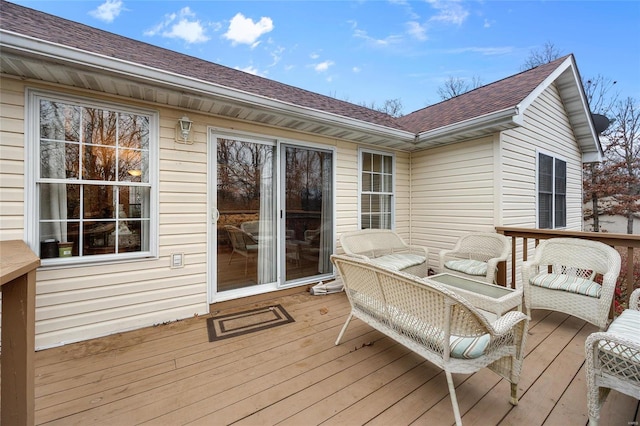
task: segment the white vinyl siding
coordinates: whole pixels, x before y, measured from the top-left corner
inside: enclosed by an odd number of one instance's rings
[[[582,156],[577,142],[571,129],[567,114],[555,85],[550,85],[525,111],[524,126],[503,132],[501,136],[501,161],[503,169],[502,189],[503,193],[503,226],[531,228],[537,228],[537,153],[541,151],[559,157],[567,162],[566,229],[580,231],[582,224]],[[535,241],[529,239],[528,254],[533,253]],[[518,246],[515,259],[522,259],[522,247]],[[516,279],[520,278],[520,261],[516,266]]]
[[[162,323],[207,313],[207,229],[207,189],[206,144],[202,142],[191,145],[178,144],[174,141],[175,125],[181,114],[166,110],[160,112],[159,188],[158,235],[159,250],[157,258],[71,267],[46,268],[38,271],[36,321],[36,346],[42,348]],[[170,258],[173,253],[183,253],[184,268],[171,268]],[[194,124],[194,139],[204,141],[204,129]]]
[[[111,261],[99,264],[61,265],[39,268],[37,272],[36,319],[36,348],[40,349],[189,317],[208,313],[206,268],[207,262],[207,176],[205,126],[194,124],[193,135],[196,142],[192,145],[177,144],[174,140],[176,123],[182,112],[164,109],[159,111],[158,193],[159,203],[157,233],[158,257],[121,261]],[[0,135],[0,178],[3,187],[0,193],[0,209],[2,239],[26,239],[25,194],[25,170],[30,157],[25,150],[25,87],[22,82],[6,79],[0,90],[2,101]],[[170,264],[171,253],[184,253],[184,267],[171,269]],[[193,116],[194,121],[203,122],[203,118]]]
[[[503,132],[501,137],[503,177],[502,187],[503,191],[503,226],[537,228],[537,153],[542,152],[566,161],[566,194],[566,230],[581,230],[582,224],[582,160],[581,153],[573,133],[565,110],[556,87],[552,85],[539,96],[526,110],[524,119],[525,126]]]
[[[358,208],[359,202],[358,180],[360,151],[356,145],[345,142],[338,142],[336,154],[336,224],[336,235],[338,239],[341,233],[359,229],[359,212]],[[395,159],[395,190],[394,194],[395,204],[395,231],[407,242],[411,242],[410,227],[411,214],[410,175],[410,154],[402,152],[392,152]],[[343,252],[338,243],[337,252]],[[384,154],[391,154],[389,151]]]
[[[495,221],[499,208],[498,196],[494,190],[496,176],[500,173],[494,162],[494,140],[489,137],[427,150],[412,154],[412,185],[411,232],[413,236],[412,243],[429,247],[430,265],[438,265],[438,251],[452,248],[459,236],[466,232],[492,232],[496,225]]]

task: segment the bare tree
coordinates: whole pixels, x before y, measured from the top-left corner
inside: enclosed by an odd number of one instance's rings
[[[437,89],[438,94],[443,101],[460,95],[482,86],[482,82],[480,78],[476,76],[472,77],[470,82],[464,78],[449,76],[445,82]]]
[[[606,213],[614,215],[621,215],[627,218],[627,233],[632,235],[634,218],[640,217],[640,106],[637,100],[629,97],[617,104],[615,112],[613,125],[603,134],[606,144],[605,154],[609,160],[608,164],[607,177],[614,189],[612,196],[613,202]]]
[[[592,230],[596,232],[605,231],[600,224],[600,216],[612,210],[612,195],[619,191],[616,185],[616,180],[610,179],[609,175],[611,168],[606,158],[600,163],[588,163],[583,166],[583,202],[585,206],[583,213],[583,220],[592,222]],[[612,116],[612,111],[618,96],[617,92],[611,93],[617,82],[599,75],[592,78],[583,79],[582,83],[591,113],[603,115],[607,118]],[[609,123],[613,120],[609,118]]]
[[[582,82],[590,109],[592,113],[608,116],[618,101],[619,95],[617,91],[612,93],[617,81],[598,75],[595,77],[584,79]]]
[[[537,50],[538,49],[531,50],[528,58],[527,58],[522,66],[522,72],[550,62],[557,59],[561,56],[560,52],[551,41],[547,41],[541,49]]]
[[[385,113],[393,117],[400,117],[404,114],[402,112],[403,108],[401,99],[397,98],[385,100],[383,104],[379,106],[374,100],[370,103],[362,102],[360,105],[377,111]]]

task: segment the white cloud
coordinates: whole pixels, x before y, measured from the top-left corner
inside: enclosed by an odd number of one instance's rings
[[[272,57],[273,61],[270,65],[270,66],[274,66],[278,64],[281,60],[284,52],[285,52],[285,48],[280,46],[270,52],[270,56]]]
[[[206,33],[205,28],[200,21],[196,19],[196,15],[191,11],[189,7],[185,7],[178,12],[166,15],[163,22],[143,33],[148,36],[153,36],[160,34],[164,37],[181,39],[188,43],[201,43],[210,40]]]
[[[274,27],[271,18],[266,17],[262,17],[258,22],[254,22],[251,18],[247,18],[241,13],[237,13],[231,20],[227,31],[223,36],[231,41],[232,45],[241,44],[245,44],[249,45],[253,48],[257,46],[260,42],[258,40],[262,35],[272,31]]]
[[[357,21],[349,21],[352,27],[353,31],[353,37],[362,39],[368,44],[374,47],[384,47],[401,42],[403,39],[401,36],[393,35],[388,36],[383,39],[377,39],[368,35],[366,31],[357,28]]]
[[[259,75],[258,69],[255,67],[251,65],[250,65],[243,68],[237,67],[235,67],[235,69],[246,72],[250,74],[257,75]]]
[[[314,67],[315,71],[320,72],[324,72],[328,70],[333,64],[334,66],[334,62],[329,60],[328,60],[321,62],[314,65]]]
[[[352,72],[357,73],[359,73],[361,70],[361,68],[357,66],[355,66],[352,68]]]
[[[438,13],[430,18],[430,21],[438,21],[446,23],[461,25],[465,21],[469,14],[469,12],[457,1],[426,0],[432,7],[438,11]]]
[[[90,11],[89,14],[99,20],[109,23],[113,22],[114,19],[119,16],[120,12],[124,9],[122,0],[107,0],[99,6],[94,10]]]
[[[424,26],[419,23],[414,21],[409,21],[411,22],[407,22],[407,32],[414,38],[423,41],[427,39],[426,30]]]
[[[360,38],[366,41],[367,43],[376,47],[386,47],[390,45],[395,45],[402,41],[402,37],[395,35],[390,35],[383,39],[377,39],[368,35],[366,31],[357,29],[353,33],[355,38]]]

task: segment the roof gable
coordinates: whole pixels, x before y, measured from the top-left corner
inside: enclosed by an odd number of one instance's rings
[[[574,133],[583,154],[583,162],[600,161],[602,152],[573,55],[568,55],[551,62],[481,87],[434,105],[429,106],[398,119],[403,126],[417,134],[417,144],[424,147],[440,145],[489,134],[521,125],[525,110],[553,83],[557,86]]]
[[[418,134],[439,128],[466,121],[479,117],[514,108],[532,93],[567,57],[555,61],[478,88],[436,104],[424,108],[402,117],[398,119],[405,127]]]

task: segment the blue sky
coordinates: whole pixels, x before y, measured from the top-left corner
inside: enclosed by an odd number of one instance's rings
[[[13,0],[13,2],[118,34],[329,96],[359,104],[382,105],[386,99],[401,99],[404,114],[440,101],[438,90],[449,77],[464,79],[470,83],[475,78],[486,84],[520,72],[531,51],[540,51],[550,42],[561,55],[574,53],[582,78],[602,77],[617,82],[614,89],[623,97],[640,98],[640,1],[504,1],[490,0],[478,1],[396,1],[157,1],[111,0],[89,1],[31,1]]]

